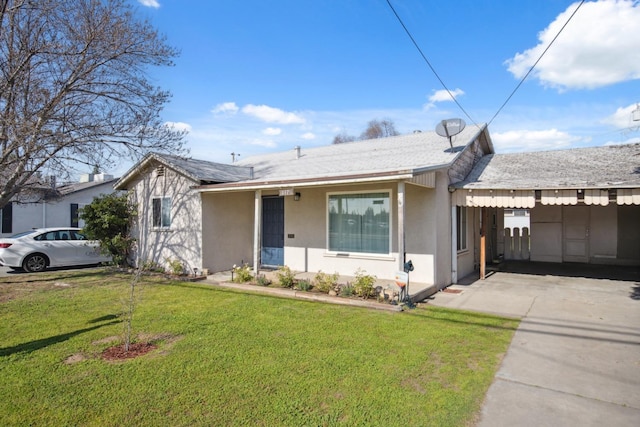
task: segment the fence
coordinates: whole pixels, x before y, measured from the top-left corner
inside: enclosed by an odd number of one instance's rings
[[[504,228],[504,260],[530,260],[530,241],[529,228],[527,227],[520,228],[514,227],[512,232],[510,228]]]

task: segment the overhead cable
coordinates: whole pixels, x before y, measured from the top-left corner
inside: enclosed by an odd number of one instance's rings
[[[457,105],[467,118],[477,126],[476,122],[475,122],[462,106],[453,94],[448,88],[442,79],[439,75],[415,40],[410,32],[407,28],[391,3],[390,0],[386,0],[390,8],[399,22],[414,45],[428,66],[451,98]]]
[[[488,123],[489,126],[518,90],[523,83],[533,70],[552,45],[586,0],[582,0],[555,36],[540,55],[538,58],[519,82],[511,93],[497,111]]]

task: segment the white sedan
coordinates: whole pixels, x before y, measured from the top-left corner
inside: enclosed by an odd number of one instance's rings
[[[20,233],[8,238],[0,238],[0,264],[14,269],[23,269],[29,272],[39,272],[48,267],[87,265],[110,261],[111,257],[103,255],[100,250],[99,242],[88,240],[79,228],[42,228]]]

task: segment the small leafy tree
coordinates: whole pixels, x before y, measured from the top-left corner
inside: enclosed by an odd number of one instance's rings
[[[80,215],[85,223],[83,230],[88,238],[100,241],[102,250],[111,256],[115,264],[122,267],[127,266],[134,241],[130,234],[131,225],[136,212],[135,206],[131,203],[127,194],[110,193],[112,194],[98,196],[81,210]]]

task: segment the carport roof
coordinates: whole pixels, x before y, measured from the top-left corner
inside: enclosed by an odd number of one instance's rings
[[[640,188],[640,143],[550,151],[488,155],[479,160],[466,179],[453,185],[456,189],[489,190],[595,189],[628,188]]]

